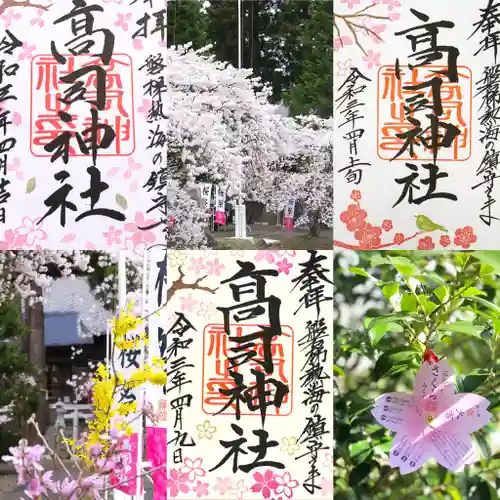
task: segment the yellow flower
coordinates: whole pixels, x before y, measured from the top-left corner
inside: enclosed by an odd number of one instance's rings
[[[206,419],[203,424],[201,424],[197,425],[196,429],[198,430],[198,436],[201,440],[205,438],[210,440],[216,432],[216,427],[211,426],[210,422]]]
[[[284,437],[281,441],[282,445],[280,449],[282,452],[286,452],[291,456],[292,456],[300,449],[300,445],[297,442],[297,438],[295,437]]]

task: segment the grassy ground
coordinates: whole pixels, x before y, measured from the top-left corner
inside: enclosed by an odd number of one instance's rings
[[[266,226],[256,225],[250,227],[251,231],[248,232],[248,236],[252,236],[253,240],[239,240],[231,239],[234,235],[234,231],[221,231],[213,233],[217,243],[216,249],[221,250],[229,250],[240,249],[244,250],[273,249],[306,250],[327,250],[332,249],[333,241],[333,235],[331,230],[323,230],[318,238],[310,238],[304,230],[284,231],[278,226]],[[279,240],[274,242],[267,242],[263,240]]]

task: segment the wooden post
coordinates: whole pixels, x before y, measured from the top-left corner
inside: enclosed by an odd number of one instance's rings
[[[39,403],[36,418],[42,433],[45,433],[47,428],[49,411],[48,407],[47,392],[46,357],[46,351],[44,337],[44,316],[43,305],[40,301],[36,301],[30,304],[26,299],[26,316],[25,320],[29,330],[26,336],[28,341],[27,350],[29,360],[32,362],[37,372],[36,377],[36,386],[39,392]],[[37,298],[42,296],[42,291],[41,287],[34,287]],[[37,441],[36,433],[32,433],[34,429],[30,429],[30,435]]]

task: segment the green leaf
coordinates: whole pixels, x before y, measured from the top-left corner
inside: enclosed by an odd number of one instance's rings
[[[391,332],[402,333],[404,330],[402,326],[397,323],[390,322],[383,324],[379,324],[370,329],[368,333],[370,338],[371,344],[375,347],[385,334]]]
[[[367,441],[359,441],[349,445],[349,453],[354,464],[358,465],[366,461],[373,453],[372,445]]]
[[[119,193],[115,195],[115,200],[118,206],[124,210],[126,210],[128,207],[128,203],[126,198],[120,194]]]
[[[472,254],[484,264],[491,266],[496,273],[500,273],[500,251],[476,251]]]
[[[464,297],[472,297],[482,295],[486,295],[486,293],[485,292],[474,287],[471,287],[467,289],[461,294]]]
[[[480,297],[474,296],[472,297],[467,297],[468,299],[478,303],[500,314],[500,307],[493,303],[487,300]]]
[[[371,463],[363,462],[352,470],[349,475],[348,483],[350,487],[356,486],[363,482],[367,481],[372,467]]]
[[[378,380],[384,376],[391,374],[395,374],[413,368],[415,362],[422,358],[422,352],[413,347],[396,347],[385,352],[379,357],[375,364],[373,371],[374,378]]]
[[[462,496],[459,490],[456,486],[451,486],[451,485],[446,487],[446,492],[450,495],[451,499],[452,500],[462,500]]]
[[[489,375],[488,371],[479,369],[473,372],[463,378],[463,392],[471,393],[475,391],[480,385],[482,385]]]
[[[29,179],[26,184],[26,193],[29,194],[33,192],[36,188],[36,179],[37,178],[33,177]]]
[[[393,296],[398,293],[400,286],[400,284],[396,282],[392,282],[387,284],[383,286],[382,291],[383,295],[389,300]]]
[[[417,301],[414,295],[409,293],[405,293],[402,297],[401,302],[401,307],[402,311],[413,312],[417,311]]]
[[[477,337],[485,328],[482,326],[473,324],[472,322],[464,321],[457,321],[453,323],[449,323],[439,326],[438,329],[440,331],[449,331],[463,333],[468,335],[472,335]]]
[[[448,286],[444,285],[442,285],[435,289],[433,292],[440,302],[443,303],[449,298],[449,290]]]
[[[473,434],[473,436],[479,447],[481,451],[481,453],[484,459],[488,460],[491,456],[492,455],[490,446],[483,432],[477,432]]]
[[[333,368],[334,374],[343,377],[345,377],[345,374],[342,368],[338,367],[335,363],[333,366]]]
[[[388,258],[392,264],[401,275],[405,276],[409,276],[413,275],[417,273],[417,268],[408,258],[404,257],[392,257],[392,256]]]

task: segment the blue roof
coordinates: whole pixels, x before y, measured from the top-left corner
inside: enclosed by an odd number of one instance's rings
[[[51,312],[45,313],[44,326],[45,345],[48,347],[59,346],[65,346],[79,344],[86,344],[93,343],[93,337],[82,337],[78,335],[79,329],[79,312]]]

